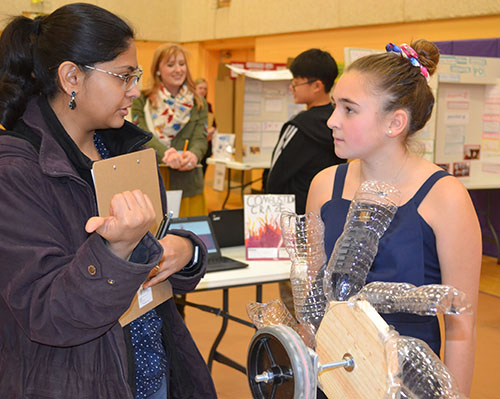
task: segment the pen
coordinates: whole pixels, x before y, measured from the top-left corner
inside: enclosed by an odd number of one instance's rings
[[[169,212],[165,214],[158,228],[155,238],[159,240],[165,237],[166,234],[169,228],[173,215],[173,211],[169,211]]]
[[[188,147],[189,141],[190,140],[186,139],[184,144],[183,155],[184,156],[186,152]]]

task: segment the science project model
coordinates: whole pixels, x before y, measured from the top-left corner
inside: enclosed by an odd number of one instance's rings
[[[401,336],[385,322],[379,313],[403,312],[424,315],[452,314],[456,315],[472,311],[463,293],[452,287],[441,285],[414,286],[406,283],[373,282],[365,285],[367,276],[378,249],[378,242],[389,226],[397,210],[399,192],[392,185],[370,181],[362,184],[351,204],[342,235],[338,239],[328,263],[324,251],[323,240],[324,226],[319,216],[312,213],[300,216],[284,211],[280,221],[283,240],[292,262],[291,277],[296,320],[278,299],[265,304],[251,303],[247,306],[249,317],[258,329],[250,343],[247,360],[247,375],[253,397],[259,399],[316,399],[318,385],[329,398],[383,399],[390,398],[428,399],[447,398],[460,399],[465,398],[446,367],[425,342],[414,338]]]

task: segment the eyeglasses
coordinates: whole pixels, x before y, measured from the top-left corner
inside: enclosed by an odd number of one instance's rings
[[[125,74],[123,75],[108,71],[88,65],[84,65],[84,67],[93,70],[105,73],[120,78],[123,82],[122,88],[126,91],[130,91],[139,81],[143,74],[143,70],[139,67],[129,74]]]
[[[300,83],[294,83],[293,80],[290,84],[291,89],[294,90],[295,90],[296,87],[308,84],[310,84],[316,81],[318,79],[308,79],[307,81]]]

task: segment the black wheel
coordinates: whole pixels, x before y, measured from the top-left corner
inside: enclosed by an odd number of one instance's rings
[[[247,360],[247,374],[251,392],[254,399],[312,399],[316,391],[317,377],[314,373],[311,358],[308,349],[298,334],[291,328],[282,325],[263,327],[255,334],[250,343]]]

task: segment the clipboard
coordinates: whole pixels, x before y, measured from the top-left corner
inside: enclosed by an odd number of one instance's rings
[[[153,148],[147,149],[99,161],[93,162],[92,173],[96,194],[99,215],[105,217],[109,216],[110,203],[113,196],[118,193],[139,189],[149,197],[153,205],[156,215],[156,220],[150,230],[154,235],[162,219],[163,215],[158,177],[156,153]],[[155,307],[172,297],[172,288],[170,282],[165,281],[147,289],[140,288],[136,294],[129,308],[119,319],[120,324],[124,326]]]

